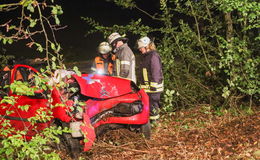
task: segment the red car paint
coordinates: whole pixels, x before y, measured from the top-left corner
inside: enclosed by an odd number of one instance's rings
[[[82,74],[82,76],[80,77],[76,75],[73,76],[78,82],[80,86],[81,90],[81,93],[84,95],[95,98],[101,98],[105,99],[109,98],[116,97],[133,92],[130,86],[131,81],[125,79],[114,77],[101,75],[87,74]]]
[[[33,117],[37,114],[37,110],[41,108],[43,112],[50,110],[50,105],[47,99],[32,96],[16,95],[10,91],[7,95],[17,97],[17,102],[13,105],[4,103],[0,103],[0,123],[1,125],[4,120],[8,119],[11,121],[11,125],[17,130],[26,130],[28,131],[25,138],[29,140],[33,136],[49,126],[54,118],[58,118],[63,122],[82,121],[81,130],[87,140],[84,145],[84,151],[89,150],[94,142],[96,137],[94,129],[104,124],[109,124],[113,123],[120,124],[134,124],[139,125],[148,123],[149,117],[149,99],[146,93],[142,89],[134,92],[131,87],[132,83],[130,80],[114,77],[100,75],[84,74],[80,76],[73,75],[71,79],[75,79],[80,87],[81,94],[89,98],[85,102],[86,104],[83,108],[83,119],[81,120],[74,117],[69,114],[71,106],[74,104],[72,100],[65,101],[66,107],[58,106],[51,110],[53,118],[50,121],[42,123],[37,123],[34,127],[28,120],[28,118]],[[102,112],[110,109],[121,103],[132,103],[136,101],[141,101],[143,107],[140,113],[127,117],[109,117],[104,120],[104,118],[94,123],[90,121],[91,118]],[[58,89],[55,88],[50,92],[53,99],[52,105],[61,104],[62,102],[60,97],[62,96]],[[37,72],[37,70],[32,67],[25,65],[15,65],[12,73],[16,72],[17,69],[21,67]],[[27,111],[23,111],[17,107],[20,105],[30,105],[29,110]],[[13,73],[11,76],[10,84],[14,82],[15,76]],[[7,111],[13,111],[14,113],[7,115]],[[0,96],[0,102],[3,99]]]
[[[136,93],[133,92],[130,85],[131,81],[125,79],[114,77],[100,75],[84,74],[80,77],[76,75],[72,76],[78,81],[81,89],[81,94],[91,97],[95,99],[90,99],[86,101],[84,116],[87,115],[87,117],[91,118],[99,113],[103,112],[104,110],[108,110],[120,103],[131,103],[137,100],[141,100],[143,104],[143,109],[141,113],[132,116],[126,117],[110,117],[105,120],[101,120],[93,125],[94,129],[104,124],[110,124],[114,123],[119,124],[135,124],[139,125],[148,123],[149,117],[149,99],[146,93],[142,90]]]

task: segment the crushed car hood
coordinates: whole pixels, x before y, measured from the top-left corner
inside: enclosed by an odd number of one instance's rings
[[[75,75],[72,76],[77,80],[77,81],[80,86],[81,91],[81,95],[82,94],[89,97],[98,98],[110,98],[120,96],[132,92],[131,86],[131,82],[130,80],[114,77],[101,75],[95,74],[82,74],[81,76]]]

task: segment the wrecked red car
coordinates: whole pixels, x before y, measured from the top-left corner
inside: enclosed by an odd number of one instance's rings
[[[35,91],[35,94],[30,96],[26,95],[17,94],[8,88],[4,88],[3,86],[11,84],[15,81],[17,72],[21,73],[23,78],[22,81],[33,81],[28,78],[30,74],[38,72],[37,70],[27,65],[15,65],[11,71],[1,71],[0,76],[0,127],[3,128],[2,124],[3,124],[5,120],[10,120],[11,125],[17,130],[26,130],[27,133],[25,137],[29,140],[33,136],[52,124],[69,127],[73,132],[64,134],[62,138],[69,148],[73,157],[75,157],[82,149],[86,151],[90,149],[96,137],[110,129],[124,128],[143,133],[146,138],[150,138],[149,107],[149,99],[144,90],[138,88],[134,82],[124,79],[115,77],[93,74],[86,74],[78,75],[72,72],[68,72],[64,71],[66,76],[62,76],[62,72],[56,72],[54,76],[60,80],[68,84],[68,87],[59,89],[55,88],[49,91],[39,89]],[[37,121],[36,126],[31,124],[31,123],[28,119],[38,114],[38,112],[47,112],[51,110],[52,118],[46,122]],[[5,102],[1,102],[4,96],[13,96],[16,100],[16,104],[9,104]],[[45,95],[47,91],[50,95],[54,101],[49,102]],[[18,107],[22,105],[29,105],[28,110],[23,110]],[[83,102],[83,105],[79,105],[79,102]],[[65,106],[59,106],[59,104],[65,104]],[[50,106],[52,105],[57,107],[52,108]],[[73,93],[71,91],[73,87]]]

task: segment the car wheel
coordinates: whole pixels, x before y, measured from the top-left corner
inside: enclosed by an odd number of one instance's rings
[[[74,138],[71,133],[62,133],[64,134],[60,135],[61,143],[60,142],[60,147],[66,150],[66,152],[72,157],[70,158],[77,159],[78,159],[79,155],[80,154],[82,149],[82,145],[80,143],[80,139],[78,138]],[[55,124],[58,126],[62,126],[60,127],[64,128],[66,127],[69,128],[69,123],[59,121],[58,119],[56,122],[55,120]]]
[[[65,143],[65,147],[68,153],[70,154],[71,158],[76,159],[78,159],[79,155],[81,151],[81,149],[80,140],[77,138],[73,138],[71,134],[65,133],[62,136],[62,137]]]
[[[145,124],[141,125],[140,129],[142,134],[143,134],[146,139],[150,139],[151,135],[151,128],[150,121],[149,121]]]

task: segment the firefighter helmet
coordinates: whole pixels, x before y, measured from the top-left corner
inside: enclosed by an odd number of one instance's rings
[[[147,47],[150,43],[151,42],[150,38],[145,36],[145,37],[140,38],[137,42],[138,48],[139,49],[145,47]]]
[[[108,42],[101,42],[98,47],[98,52],[101,54],[105,54],[109,53],[112,49]]]
[[[119,33],[115,32],[111,34],[110,34],[108,38],[108,41],[111,46],[114,42],[115,42],[119,40],[121,40],[125,43],[129,42],[128,41],[128,38],[124,37],[126,36],[124,35],[121,36]]]

